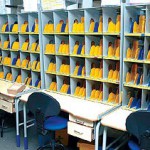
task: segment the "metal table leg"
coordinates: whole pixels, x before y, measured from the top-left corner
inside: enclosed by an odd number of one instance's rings
[[[23,105],[23,109],[24,123],[24,149],[27,150],[28,149],[28,145],[27,132],[27,125],[26,112],[26,103],[24,103]]]
[[[106,150],[107,138],[107,127],[104,127],[103,137],[103,141],[102,150]]]
[[[96,130],[95,135],[95,150],[98,150],[99,146],[99,133],[101,122],[100,120],[96,125],[96,129],[94,130]]]
[[[16,115],[16,143],[17,147],[20,147],[20,140],[19,127],[19,103],[20,101],[18,97],[15,101],[15,105]]]

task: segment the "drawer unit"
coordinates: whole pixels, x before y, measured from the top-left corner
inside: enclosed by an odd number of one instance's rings
[[[94,140],[94,129],[90,127],[84,126],[70,121],[68,123],[68,134],[72,135],[73,136],[77,137],[81,139],[86,140],[90,142],[93,140]]]
[[[12,98],[12,97],[1,94],[0,95],[0,99],[8,101],[13,103],[14,102],[14,98]]]
[[[73,122],[83,125],[87,126],[92,127],[94,126],[92,121],[90,121],[76,117],[72,115],[69,115],[69,119],[72,123]]]
[[[13,103],[0,99],[0,109],[1,109],[9,113],[14,113],[15,112],[14,103]]]

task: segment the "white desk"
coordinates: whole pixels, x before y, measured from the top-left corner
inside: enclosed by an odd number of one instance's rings
[[[9,113],[13,113],[16,112],[15,108],[14,107],[14,103],[16,106],[16,102],[15,98],[16,100],[16,95],[10,94],[7,92],[7,89],[13,85],[15,83],[12,83],[12,82],[0,79],[0,109],[1,109]],[[18,120],[19,116],[19,114],[18,116],[19,112],[21,109],[19,111],[19,107],[17,107],[17,111],[16,116],[18,118],[15,120]],[[18,145],[20,145],[20,138],[17,137],[16,140],[17,138]],[[25,90],[27,90],[30,88],[26,87]],[[19,131],[20,130],[17,130],[17,136]],[[17,127],[16,129],[18,129]]]
[[[101,123],[104,127],[103,138],[103,150],[106,150],[107,138],[107,127],[108,127],[122,131],[126,131],[126,120],[128,116],[132,113],[132,111],[123,109],[122,107],[121,107],[117,109],[111,113],[102,118]]]
[[[98,103],[90,101],[84,100],[77,98],[66,95],[60,94],[55,93],[46,91],[47,90],[43,90],[41,91],[53,97],[60,103],[61,109],[62,110],[69,113],[74,115],[75,116],[79,117],[92,121],[97,121],[99,117],[99,115],[105,112],[113,107],[114,106],[107,105],[100,103]],[[26,102],[27,102],[28,98],[30,94],[24,94],[20,99],[21,101]]]
[[[15,111],[13,106],[14,102],[14,99],[15,95],[9,94],[8,95],[7,89],[12,86],[13,83],[8,81],[2,80],[0,80],[0,109],[1,109],[9,113],[13,113]]]
[[[52,96],[53,97],[60,103],[61,109],[62,110],[77,117],[82,118],[87,120],[92,121],[95,123],[94,129],[95,137],[95,150],[99,150],[98,149],[99,133],[100,123],[101,118],[99,118],[105,114],[105,113],[109,113],[114,107],[112,106],[100,103],[98,103],[90,101],[84,100],[77,98],[61,94],[53,93],[54,92],[49,92],[45,90],[43,90],[41,91]],[[23,105],[24,113],[24,143],[25,149],[28,149],[27,132],[27,128],[26,111],[26,103],[30,94],[24,94],[20,99],[20,101],[24,102],[24,107]]]
[[[0,94],[3,94],[10,97],[14,98],[16,96],[12,94],[9,94],[7,91],[7,89],[13,85],[13,83],[12,82],[0,79]]]

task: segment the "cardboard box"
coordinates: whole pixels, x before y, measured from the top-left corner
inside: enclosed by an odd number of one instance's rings
[[[67,129],[65,129],[61,130],[55,131],[55,137],[56,141],[58,138],[64,146],[67,146],[68,145],[69,135],[67,133]]]
[[[7,92],[10,94],[16,95],[18,93],[22,92],[25,88],[25,84],[15,83],[11,86],[11,87],[7,89]]]
[[[95,150],[95,146],[93,144],[87,143],[82,143],[78,142],[77,146],[79,149],[80,150]]]

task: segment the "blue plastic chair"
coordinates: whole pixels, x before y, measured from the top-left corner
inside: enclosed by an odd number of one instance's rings
[[[42,150],[46,148],[51,148],[52,150],[56,150],[54,149],[57,148],[61,150],[64,150],[64,146],[60,143],[56,143],[55,140],[55,131],[63,129],[67,127],[67,124],[68,120],[62,117],[58,116],[60,112],[60,105],[58,101],[49,95],[46,94],[42,92],[35,92],[30,95],[28,99],[27,105],[29,109],[29,111],[33,113],[34,117],[35,117],[37,130],[40,135],[46,135],[48,131],[51,131],[52,135],[52,139],[50,143],[50,144],[40,147],[36,150]]]
[[[138,111],[131,113],[128,117],[126,121],[126,127],[128,132],[137,139],[137,141],[135,140],[130,140],[128,143],[129,148],[132,150],[142,150],[140,149],[146,150],[150,150],[150,118],[149,120],[150,116],[150,112],[148,111]]]
[[[129,148],[132,150],[140,150],[140,149],[139,145],[134,142],[135,141],[130,140],[128,143]]]

